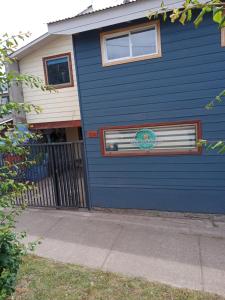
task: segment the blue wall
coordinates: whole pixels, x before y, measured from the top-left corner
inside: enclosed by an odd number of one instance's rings
[[[204,109],[205,105],[225,87],[225,48],[221,48],[220,33],[215,25],[208,18],[197,31],[191,24],[185,26],[161,22],[162,58],[154,59],[102,68],[99,35],[100,31],[91,31],[74,36],[75,59],[76,59],[84,133],[90,130],[97,130],[105,126],[110,126],[201,119],[203,126],[203,137],[210,140],[225,139],[225,103],[218,106],[210,112]],[[225,156],[210,152],[200,155],[168,156],[122,157],[118,158],[102,157],[99,138],[86,138],[86,151],[88,166],[88,177],[90,192],[90,199],[93,206],[104,207],[151,209],[173,211],[211,212],[216,213],[225,212]],[[116,26],[107,29],[112,29]]]

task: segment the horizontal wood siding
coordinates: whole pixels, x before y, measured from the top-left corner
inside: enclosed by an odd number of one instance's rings
[[[51,93],[47,92],[43,92],[37,89],[32,89],[25,87],[23,87],[24,98],[25,102],[31,103],[37,105],[41,107],[43,111],[39,114],[33,113],[29,113],[27,116],[28,123],[37,123],[52,122],[63,121],[80,120],[80,113],[78,97],[77,85],[75,69],[75,64],[73,52],[73,45],[71,36],[61,36],[56,38],[48,44],[35,51],[24,58],[20,60],[19,64],[21,73],[28,74],[36,75],[44,80],[44,71],[42,58],[48,56],[56,55],[58,54],[70,52],[72,59],[72,64],[74,79],[74,86],[60,89],[55,92]]]
[[[148,123],[201,120],[203,130],[203,138],[211,140],[225,139],[225,103],[218,105],[212,111],[208,111],[203,107],[224,88],[225,80],[225,48],[221,48],[220,37],[220,30],[207,18],[197,31],[191,24],[185,26],[161,22],[162,57],[155,59],[108,67],[102,67],[100,45],[100,31],[91,31],[74,37],[75,52],[80,90],[80,98],[84,128],[85,132],[111,126],[134,125]],[[202,155],[126,157],[103,157],[101,153],[100,142],[99,138],[85,138],[88,164],[88,173],[91,201],[93,206],[125,208],[137,208],[176,211],[209,212],[216,213],[225,212],[225,155],[203,151]],[[114,26],[102,30],[118,28]]]

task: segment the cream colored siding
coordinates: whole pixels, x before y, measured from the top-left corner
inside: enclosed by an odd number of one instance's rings
[[[37,50],[23,58],[19,61],[20,68],[20,72],[24,74],[30,74],[38,76],[44,80],[44,72],[42,58],[45,57],[70,52],[71,54],[73,72],[74,86],[60,89],[52,93],[46,92],[36,89],[31,89],[23,86],[24,100],[25,102],[34,104],[40,106],[43,112],[39,114],[31,113],[27,115],[27,119],[28,123],[35,123],[52,122],[61,121],[80,120],[80,111],[79,107],[77,85],[73,51],[72,40],[72,36],[59,36],[54,40]]]

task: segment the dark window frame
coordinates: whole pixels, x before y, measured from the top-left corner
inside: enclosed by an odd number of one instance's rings
[[[68,58],[68,65],[70,81],[71,82],[65,83],[60,84],[52,85],[55,89],[58,89],[72,87],[74,86],[73,71],[72,63],[71,54],[70,52],[66,53],[63,53],[51,56],[44,57],[42,58],[43,62],[44,72],[45,81],[46,85],[49,85],[48,80],[47,62],[48,61],[54,59],[56,59],[66,57]]]
[[[171,126],[186,125],[195,125],[196,127],[196,140],[201,140],[202,138],[202,128],[201,121],[199,120],[190,120],[188,121],[165,122],[159,123],[151,123],[136,125],[114,126],[101,128],[100,131],[100,145],[102,156],[107,157],[118,157],[141,156],[165,156],[188,155],[201,155],[202,153],[202,146],[200,145],[196,145],[198,146],[194,149],[181,150],[173,151],[175,150],[162,151],[158,150],[154,151],[144,151],[146,150],[139,151],[125,152],[107,151],[106,148],[105,139],[104,137],[105,131],[110,130],[114,130],[119,129],[123,130],[131,128],[139,129],[151,127]]]

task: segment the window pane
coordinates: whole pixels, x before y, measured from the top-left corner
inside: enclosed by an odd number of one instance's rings
[[[10,101],[9,100],[7,96],[3,96],[0,101],[0,105],[2,104],[6,104]]]
[[[150,28],[152,29],[149,29],[137,32],[133,32],[131,33],[132,51],[132,55],[135,56],[140,56],[149,54],[156,53],[156,32],[155,28]]]
[[[69,83],[70,82],[70,78],[68,62],[68,57],[61,57],[63,58],[52,59],[47,61],[46,64],[47,66],[48,82],[51,85],[56,85],[60,84]]]
[[[130,55],[129,41],[129,37],[128,35],[124,35],[119,37],[111,38],[106,39],[106,44],[107,56],[108,60],[119,59],[125,57],[129,57]]]

